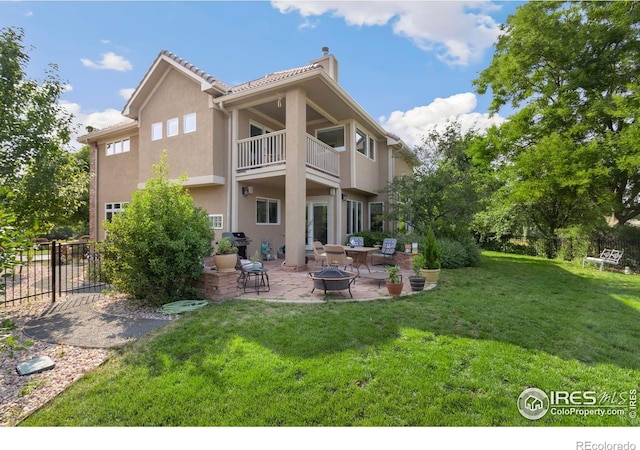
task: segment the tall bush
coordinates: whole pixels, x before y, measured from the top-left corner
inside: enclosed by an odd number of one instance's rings
[[[179,182],[170,182],[167,177],[168,171],[166,152],[163,152],[159,164],[153,166],[154,178],[147,181],[145,189],[134,192],[131,202],[109,222],[105,220],[104,227],[108,235],[102,246],[104,258],[104,271],[111,284],[120,291],[147,304],[157,305],[197,295],[192,283],[201,273],[200,261],[212,253],[211,241],[214,237],[207,214],[204,210],[195,207],[192,198]]]

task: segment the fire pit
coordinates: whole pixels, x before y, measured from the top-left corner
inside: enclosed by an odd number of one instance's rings
[[[338,291],[348,289],[351,297],[353,298],[350,287],[356,277],[356,273],[349,272],[334,268],[329,268],[318,272],[311,272],[308,274],[313,281],[314,287],[311,292],[313,293],[317,287],[324,290],[325,298],[326,300],[327,291]]]

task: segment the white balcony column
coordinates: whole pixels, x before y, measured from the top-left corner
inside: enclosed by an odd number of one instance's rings
[[[286,91],[286,147],[287,151],[285,189],[285,197],[286,213],[284,218],[285,222],[285,243],[286,247],[285,258],[286,266],[290,268],[305,267],[305,241],[306,233],[305,218],[306,196],[306,92],[298,87]]]

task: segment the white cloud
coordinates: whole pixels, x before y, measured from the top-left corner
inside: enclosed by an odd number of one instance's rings
[[[135,90],[135,88],[124,88],[119,90],[119,95],[126,101],[128,101]]]
[[[298,12],[306,21],[311,16],[319,16],[330,13],[335,17],[342,17],[349,26],[378,26],[391,25],[395,34],[406,37],[423,50],[436,52],[438,58],[449,65],[467,65],[481,59],[485,51],[493,45],[499,34],[499,24],[487,13],[500,7],[488,2],[452,1],[387,2],[376,1],[368,2],[342,2],[275,0],[270,3],[282,13]]]
[[[383,116],[379,120],[385,129],[397,135],[412,148],[422,143],[422,138],[434,129],[444,129],[448,121],[455,120],[460,123],[463,133],[473,128],[482,131],[493,125],[502,123],[505,119],[498,115],[491,117],[486,113],[473,112],[477,104],[476,96],[472,93],[463,93],[444,98],[436,98],[429,104],[425,106],[419,106],[407,111],[393,111],[388,118]]]
[[[102,60],[97,63],[91,60],[86,58],[82,58],[81,62],[87,67],[98,69],[104,69],[120,71],[127,71],[132,69],[132,64],[121,56],[117,55],[113,52],[109,52],[101,55],[103,56]]]
[[[77,132],[72,135],[70,145],[74,148],[78,149],[83,146],[75,140],[80,136],[86,134],[86,126],[91,126],[97,129],[101,129],[118,124],[127,120],[118,110],[111,108],[99,112],[87,113],[83,111],[81,105],[77,103],[61,100],[60,105],[70,113],[74,115],[74,124],[77,128]]]

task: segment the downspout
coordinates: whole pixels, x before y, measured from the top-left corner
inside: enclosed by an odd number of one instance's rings
[[[232,120],[232,116],[230,112],[224,108],[224,101],[217,102],[213,101],[213,105],[227,116],[228,120],[228,128],[227,135],[228,145],[227,154],[228,158],[227,173],[227,180],[229,180],[227,192],[227,207],[226,209],[227,223],[225,228],[230,231],[233,231],[234,224],[235,220],[232,219],[233,192],[235,184],[235,178],[233,175],[233,155]]]

